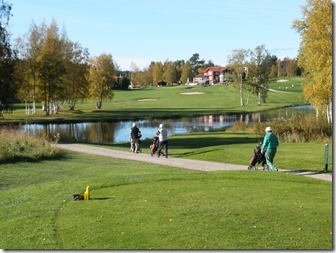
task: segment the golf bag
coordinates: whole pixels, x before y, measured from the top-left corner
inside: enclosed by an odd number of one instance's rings
[[[255,148],[253,152],[253,156],[251,158],[249,163],[248,170],[258,170],[258,164],[261,164],[263,168],[263,170],[268,169],[267,167],[265,154],[262,153],[261,150],[262,143],[259,143],[256,148]]]
[[[152,144],[150,146],[150,153],[152,157],[154,154],[155,154],[158,149],[159,145],[159,137],[157,136],[156,135],[153,139]]]

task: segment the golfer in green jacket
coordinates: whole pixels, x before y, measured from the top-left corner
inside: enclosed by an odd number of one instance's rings
[[[274,166],[273,161],[276,154],[279,143],[277,136],[272,132],[272,128],[267,126],[265,130],[266,134],[263,141],[262,148],[262,153],[265,153],[266,161],[270,172],[271,171],[277,171],[277,168]]]

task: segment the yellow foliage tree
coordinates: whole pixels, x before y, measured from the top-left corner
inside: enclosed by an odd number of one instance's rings
[[[155,62],[152,66],[152,71],[153,83],[156,83],[162,80],[163,78],[163,67],[161,62]]]
[[[114,65],[112,56],[109,54],[103,54],[99,56],[91,58],[89,62],[89,69],[87,77],[89,84],[89,93],[91,97],[94,101],[97,109],[102,109],[102,104],[103,98],[111,99],[113,95],[111,91],[115,70],[115,66]]]
[[[318,116],[319,111],[326,113],[328,122],[332,123],[332,1],[328,0],[307,0],[307,5],[302,7],[303,20],[294,20],[293,24],[293,28],[299,32],[301,36],[301,42],[298,60],[299,66],[303,68],[303,73],[305,77],[304,84],[304,92],[305,98],[315,107]]]
[[[183,64],[182,68],[181,79],[182,83],[186,83],[189,79],[192,83],[192,76],[193,78],[192,72],[192,68],[189,61],[188,61],[184,64]]]

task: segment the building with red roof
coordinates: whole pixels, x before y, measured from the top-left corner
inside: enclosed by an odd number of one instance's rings
[[[226,74],[228,73],[228,68],[226,67],[220,67],[216,66],[218,67],[210,67],[206,68],[203,72],[197,75],[193,78],[193,83],[204,84],[214,84],[218,82],[222,83],[225,82],[226,78]]]

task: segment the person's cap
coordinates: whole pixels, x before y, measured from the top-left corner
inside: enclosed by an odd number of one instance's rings
[[[266,127],[265,131],[267,132],[271,132],[272,130],[272,128],[270,127]]]
[[[136,123],[132,123],[134,124],[131,126],[135,127],[136,125]]]
[[[163,124],[161,124],[160,123],[159,128],[163,128]]]

